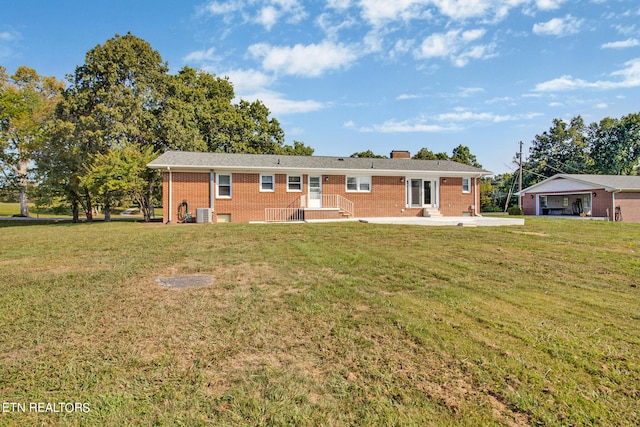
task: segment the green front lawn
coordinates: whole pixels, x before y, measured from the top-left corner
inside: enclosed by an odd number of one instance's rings
[[[525,227],[428,227],[348,223],[247,225],[110,223],[38,225],[0,221],[0,395],[3,402],[85,402],[91,410],[66,413],[6,411],[0,414],[0,425],[328,425],[474,426],[483,425],[640,425],[640,225],[578,220],[527,218]],[[215,277],[212,286],[169,290],[156,284],[156,277],[207,273]]]

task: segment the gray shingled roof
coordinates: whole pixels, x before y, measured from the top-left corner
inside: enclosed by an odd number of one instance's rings
[[[296,156],[261,154],[241,154],[168,151],[149,163],[148,167],[155,169],[163,169],[169,167],[177,169],[225,169],[286,170],[351,171],[405,172],[437,172],[442,174],[481,175],[491,175],[492,172],[451,161],[401,159],[371,158],[334,157],[322,156]]]
[[[558,174],[523,190],[522,193],[530,192],[533,189],[549,181],[559,179],[567,179],[572,180],[593,186],[594,189],[598,188],[602,188],[608,191],[640,191],[640,176],[606,175],[582,174]]]

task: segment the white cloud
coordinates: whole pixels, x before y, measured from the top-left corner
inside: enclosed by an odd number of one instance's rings
[[[351,0],[327,0],[327,7],[330,8],[340,10],[344,10],[348,9],[351,5]]]
[[[419,99],[424,98],[424,95],[414,94],[402,94],[398,96],[397,95],[396,100],[404,100]]]
[[[204,9],[211,14],[220,15],[224,15],[239,11],[244,8],[244,2],[240,0],[231,0],[223,2],[213,1],[207,4]]]
[[[220,74],[224,76],[227,76],[233,85],[236,98],[252,101],[258,99],[262,101],[270,110],[273,115],[281,115],[316,111],[325,107],[324,103],[313,100],[295,100],[287,99],[284,94],[268,89],[268,87],[274,83],[274,77],[257,70],[234,69]]]
[[[465,121],[488,122],[498,123],[507,121],[511,121],[529,119],[540,116],[540,113],[531,113],[512,115],[498,115],[490,112],[478,113],[463,110],[449,113],[440,114],[436,116],[437,120],[447,122],[461,122]]]
[[[288,22],[297,23],[306,17],[306,13],[303,7],[298,0],[271,0],[260,3],[261,7],[256,10],[254,9],[256,2],[252,0],[239,0],[219,1],[215,0],[208,3],[204,8],[200,9],[200,13],[205,13],[213,15],[223,15],[226,23],[230,23],[231,19],[234,14],[240,14],[245,22],[254,22],[265,27],[266,30],[270,30],[281,19],[286,17]]]
[[[462,88],[458,96],[463,97],[470,97],[476,94],[485,92],[485,89],[478,87],[469,87],[467,88]]]
[[[371,126],[358,128],[359,131],[364,132],[395,133],[433,133],[457,131],[461,129],[456,125],[449,125],[429,124],[421,120],[411,120],[399,121],[392,119],[380,124],[375,124]]]
[[[279,12],[272,6],[267,6],[261,9],[256,20],[259,24],[263,25],[268,31],[276,24],[279,17]]]
[[[349,67],[358,57],[355,50],[342,44],[325,41],[319,44],[304,45],[298,44],[292,47],[285,47],[271,46],[265,43],[255,44],[249,47],[249,52],[253,57],[262,59],[262,65],[265,69],[279,73],[309,77],[316,77],[321,75],[326,71]]]
[[[229,80],[233,83],[235,94],[244,94],[254,92],[260,92],[270,85],[274,82],[274,78],[260,71],[249,69],[248,70],[242,69],[232,69],[220,74],[229,77]]]
[[[417,18],[430,16],[430,12],[424,6],[429,4],[430,0],[396,0],[392,1],[370,0],[360,0],[360,5],[362,9],[362,17],[371,24],[375,26],[387,21],[403,20],[406,21]]]
[[[494,56],[493,50],[495,49],[495,43],[467,47],[468,44],[481,38],[487,32],[483,29],[475,29],[462,32],[461,30],[452,30],[445,33],[436,33],[431,35],[424,40],[420,48],[415,54],[416,58],[420,59],[424,59],[436,57],[449,57],[455,66],[462,67],[468,64],[471,59],[485,59]]]
[[[547,22],[534,24],[533,29],[534,34],[543,35],[565,36],[578,33],[584,21],[576,18],[569,14],[562,18],[554,18]]]
[[[18,38],[20,36],[16,33],[7,31],[2,31],[4,32],[0,32],[0,41],[9,42],[7,41],[12,41]]]
[[[560,6],[567,0],[536,0],[536,5],[539,9],[544,10],[554,10],[560,8]]]
[[[601,45],[602,48],[616,49],[620,49],[633,47],[640,46],[640,41],[634,38],[630,38],[622,41],[610,42]]]
[[[486,15],[490,9],[491,9],[502,1],[482,0],[431,0],[435,4],[442,14],[451,18],[460,20],[473,17],[481,17]]]
[[[273,115],[283,115],[312,112],[319,110],[325,107],[323,103],[313,100],[306,100],[298,101],[285,98],[285,95],[281,93],[273,91],[261,91],[240,96],[240,98],[250,101],[258,99],[265,104]]]
[[[608,108],[608,104],[604,103],[599,103],[595,105],[595,108],[601,109],[605,109]]]
[[[201,50],[192,52],[187,54],[183,59],[184,62],[197,62],[212,61],[214,58],[215,47],[214,49],[213,47],[206,50]]]
[[[581,79],[576,79],[569,75],[565,75],[555,79],[535,85],[535,91],[540,92],[551,92],[568,91],[582,89],[592,89],[603,90],[640,87],[640,57],[625,63],[626,68],[613,72],[609,75],[616,77],[620,75],[621,79],[616,81],[606,80],[591,82]]]

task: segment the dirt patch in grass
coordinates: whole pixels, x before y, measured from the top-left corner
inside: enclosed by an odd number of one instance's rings
[[[513,234],[528,235],[543,237],[546,237],[550,235],[545,233],[540,232],[536,232],[520,231],[512,231]]]
[[[194,287],[199,287],[211,285],[213,279],[211,275],[203,274],[198,274],[194,275],[182,275],[167,277],[160,277],[155,280],[161,286],[172,289],[180,289]]]

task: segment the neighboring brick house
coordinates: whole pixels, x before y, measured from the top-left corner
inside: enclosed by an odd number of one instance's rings
[[[612,221],[640,222],[640,176],[597,175],[575,174],[558,174],[521,191],[524,215],[578,215],[605,218]]]
[[[184,221],[185,201],[193,218],[199,211],[206,222],[209,216],[212,222],[244,222],[383,217],[418,216],[453,216],[476,215],[479,204],[479,178],[492,174],[488,171],[451,161],[437,160],[412,160],[407,151],[393,151],[390,158],[365,158],[185,152],[169,151],[148,164],[149,168],[163,170],[163,221],[168,222]]]

